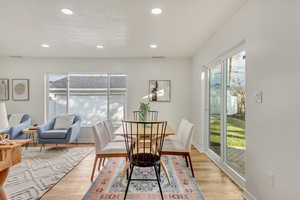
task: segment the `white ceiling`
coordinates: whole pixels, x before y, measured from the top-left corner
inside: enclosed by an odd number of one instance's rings
[[[21,56],[44,57],[148,57],[155,56],[178,57],[188,57],[193,55],[198,48],[244,4],[247,0],[0,0],[0,56]],[[163,13],[158,16],[151,15],[150,10],[155,7],[162,7]],[[71,17],[60,13],[61,8],[70,8],[75,13]],[[152,43],[157,43],[158,49],[152,49],[148,47]],[[51,48],[41,48],[42,43],[50,44]],[[96,48],[96,44],[103,44],[106,48],[100,49]]]

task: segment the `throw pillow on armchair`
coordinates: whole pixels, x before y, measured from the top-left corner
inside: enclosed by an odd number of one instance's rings
[[[8,121],[10,126],[12,127],[15,126],[19,125],[24,115],[24,113],[18,113],[16,114],[11,114]]]
[[[71,127],[74,121],[75,115],[71,114],[67,114],[65,115],[61,115],[56,117],[54,127],[54,129],[67,129]]]

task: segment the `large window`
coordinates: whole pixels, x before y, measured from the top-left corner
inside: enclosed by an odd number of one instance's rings
[[[80,115],[82,119],[82,126],[93,126],[96,122],[108,119],[113,121],[114,124],[118,125],[125,116],[126,108],[127,80],[127,76],[118,74],[77,74],[48,74],[47,78],[48,86],[48,119],[54,118],[56,115],[67,113]]]

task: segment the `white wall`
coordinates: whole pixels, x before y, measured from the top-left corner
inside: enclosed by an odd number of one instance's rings
[[[246,189],[259,200],[295,200],[300,199],[299,187],[300,173],[299,175],[300,163],[299,156],[300,150],[299,111],[300,103],[300,73],[299,62],[300,30],[300,1],[294,0],[251,0],[202,47],[194,58],[193,70],[194,74],[193,85],[197,85],[198,91],[194,91],[193,107],[199,110],[193,114],[193,121],[198,124],[204,111],[204,103],[201,97],[201,90],[200,71],[204,70],[202,67],[240,42],[246,40],[247,62],[247,68],[246,76],[247,80],[247,113],[246,132],[247,138]],[[258,91],[263,91],[263,104],[256,104],[254,96]],[[198,134],[204,135],[205,128],[201,128]],[[200,141],[200,146],[205,142]],[[272,173],[274,176],[272,185]]]
[[[44,77],[45,73],[54,72],[88,72],[111,73],[123,73],[128,75],[128,115],[132,118],[132,111],[137,109],[142,97],[148,94],[148,80],[171,80],[171,103],[151,103],[152,109],[160,111],[160,119],[168,121],[172,127],[176,128],[179,121],[182,117],[190,118],[191,102],[191,59],[180,58],[176,59],[86,59],[62,59],[40,58],[0,58],[0,77],[12,79],[15,78],[26,78],[30,79],[30,101],[24,102],[19,102],[11,101],[7,102],[7,108],[9,113],[23,112],[30,114],[37,123],[43,123],[44,119]],[[85,141],[92,136],[90,129],[84,129],[81,135],[81,141]]]

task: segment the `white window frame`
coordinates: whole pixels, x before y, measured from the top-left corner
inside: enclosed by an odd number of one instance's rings
[[[213,61],[206,65],[206,72],[207,76],[205,91],[206,98],[205,99],[205,121],[206,119],[205,126],[205,139],[204,143],[205,147],[205,151],[209,158],[219,167],[237,184],[242,188],[245,188],[246,183],[246,179],[240,175],[234,170],[226,163],[226,135],[225,137],[226,131],[226,126],[224,122],[221,128],[221,156],[218,155],[213,151],[209,148],[209,125],[210,127],[209,120],[210,109],[209,105],[210,99],[210,95],[209,91],[210,83],[209,85],[210,78],[209,69],[216,67],[220,62],[222,66],[222,72],[223,74],[227,63],[227,59],[233,56],[246,49],[245,41],[242,41],[237,45],[219,56],[214,59]],[[226,98],[223,98],[221,105],[222,110],[221,115],[221,120],[226,120],[226,116],[224,116],[224,112],[226,109]],[[222,95],[223,97],[226,87],[226,80],[222,76],[222,81],[223,85],[222,90]],[[247,80],[246,82],[246,89],[247,87]],[[246,69],[247,71],[247,66]]]
[[[66,73],[62,72],[63,73],[56,73],[58,72],[53,73],[49,72],[50,73],[45,73],[44,78],[45,82],[44,86],[45,84],[44,90],[45,88],[44,97],[44,120],[45,124],[48,120],[50,120],[48,116],[49,112],[49,75],[65,75],[67,78],[67,92],[66,90],[67,96],[67,102],[66,109],[68,114],[69,110],[69,98],[70,94],[69,87],[69,79],[70,75],[75,74],[81,74],[86,75],[90,74],[103,75],[107,75],[107,90],[106,94],[107,98],[107,120],[110,120],[110,113],[109,111],[110,99],[109,97],[111,93],[110,86],[110,77],[115,75],[119,75],[126,76],[126,83],[125,98],[124,107],[123,118],[125,119],[127,115],[128,105],[128,75],[120,73],[107,73],[93,72],[89,73],[85,72],[70,72]],[[89,128],[92,126],[85,125],[81,126],[85,128]]]

